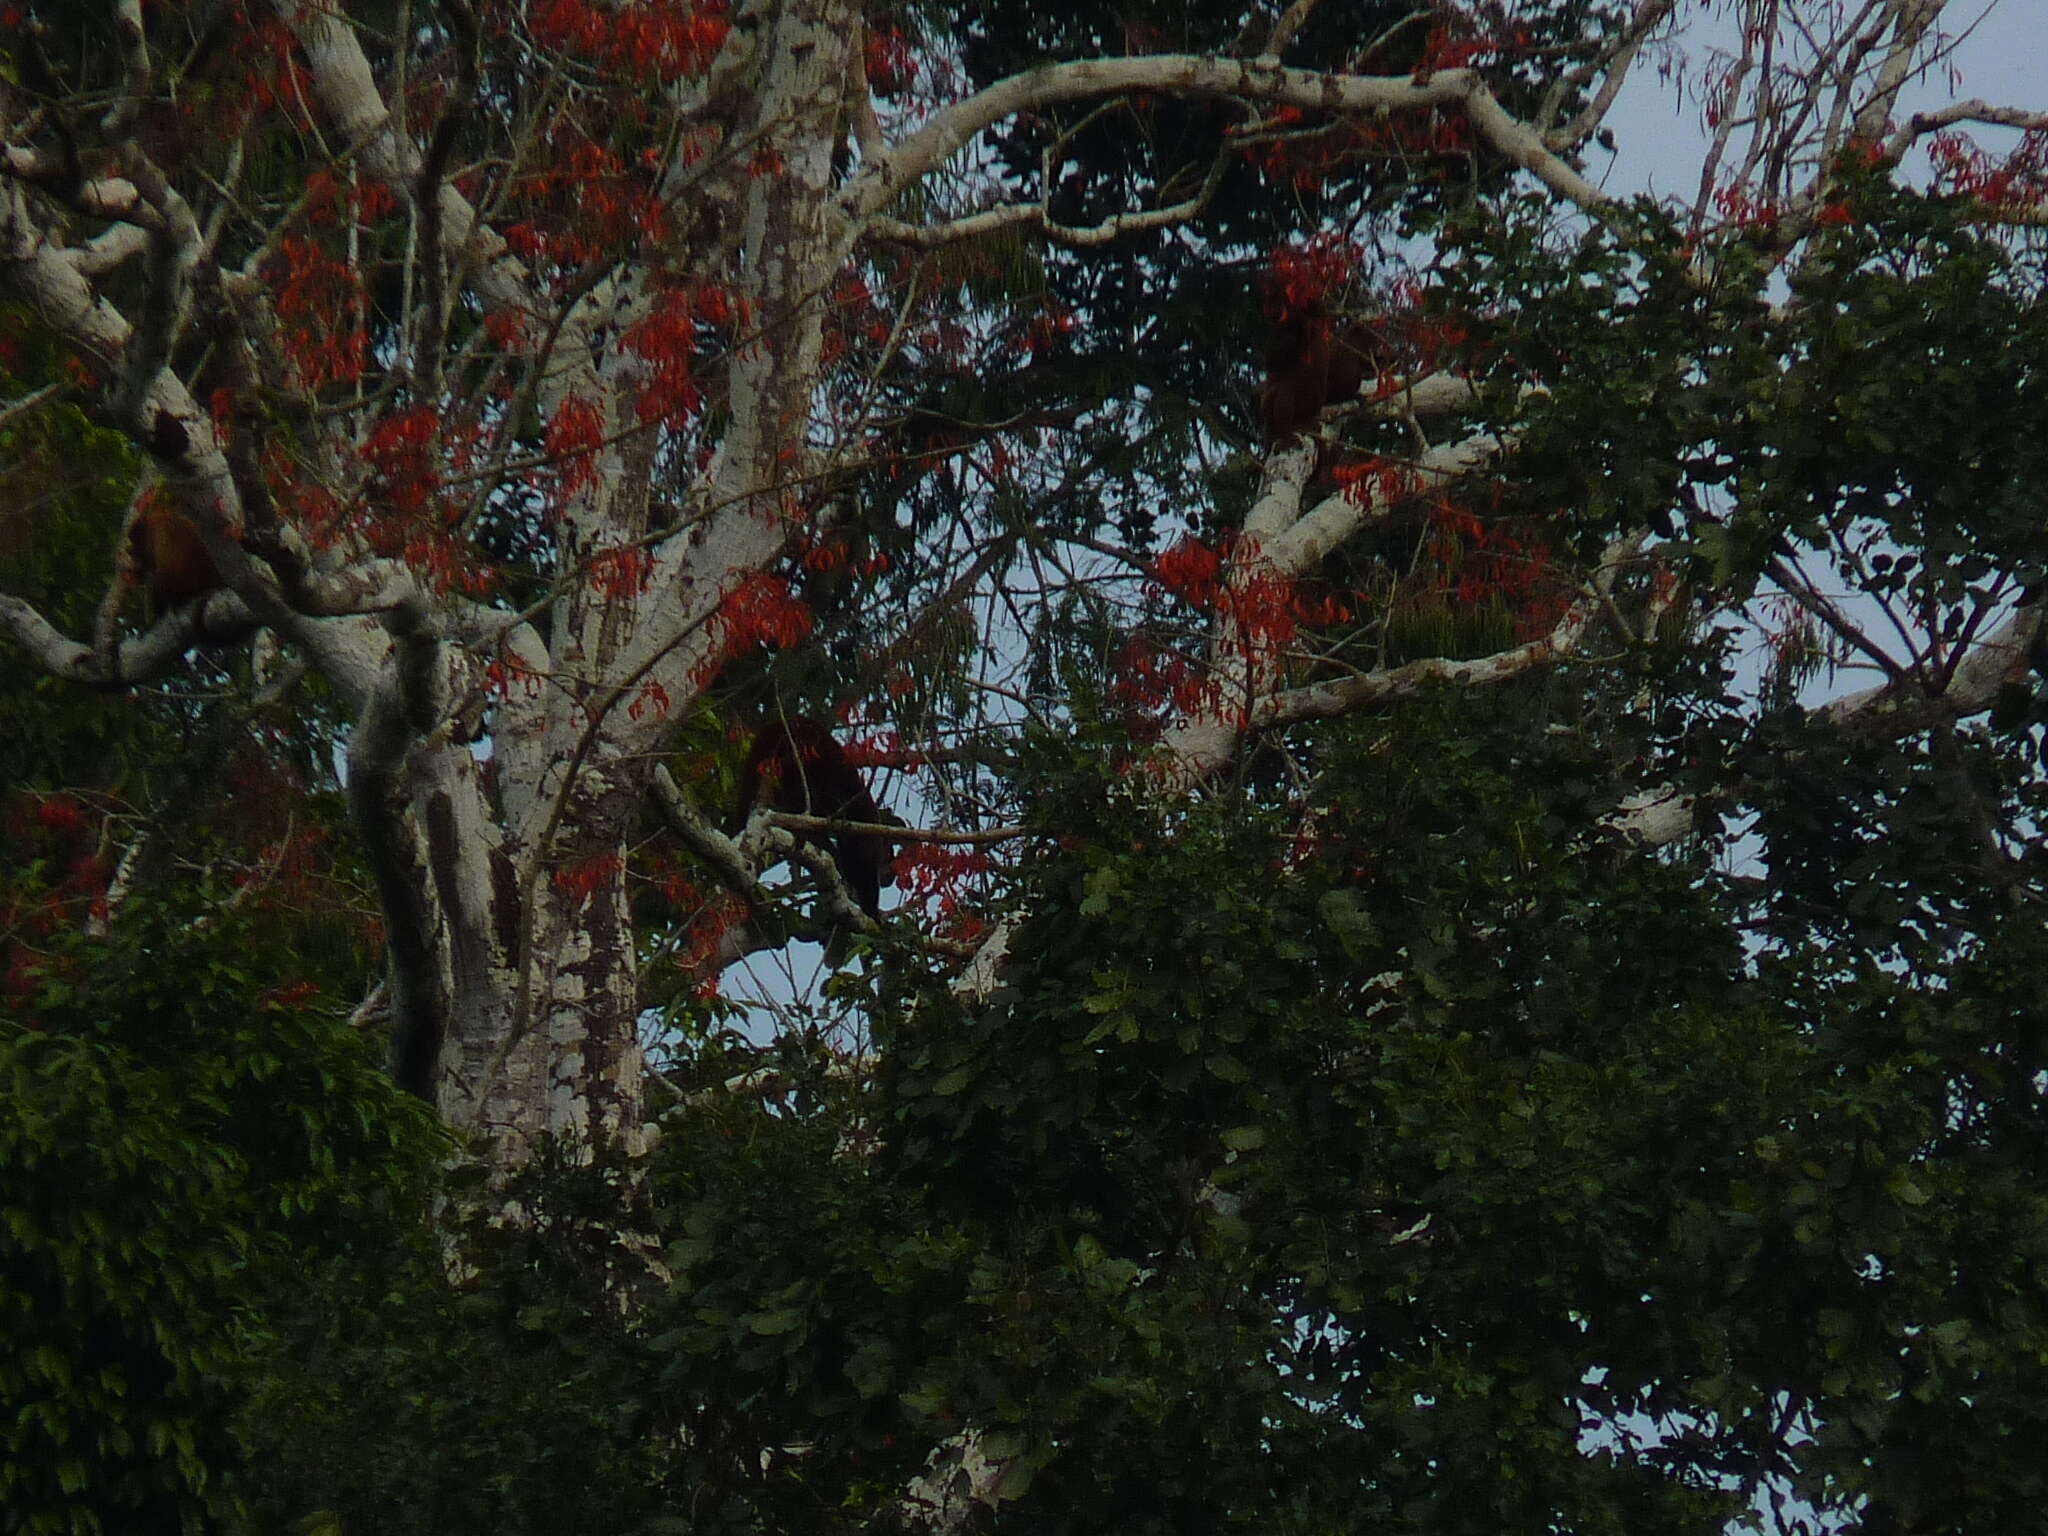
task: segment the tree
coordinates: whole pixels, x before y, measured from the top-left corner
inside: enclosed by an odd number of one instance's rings
[[[0,1055],[0,1310],[12,1345],[0,1378],[7,1428],[0,1440],[0,1499],[8,1532],[202,1529],[237,1510],[235,1414],[270,1331],[289,1317],[304,1272],[330,1262],[351,1229],[382,1232],[394,1204],[411,1208],[437,1143],[395,1094],[365,1042],[322,1011],[315,983],[285,991],[260,987],[243,967],[252,925],[213,918],[197,927],[191,908],[133,913],[113,943],[61,935],[41,949],[38,983],[24,987],[16,969]]]
[[[121,525],[75,493],[16,517],[34,555],[0,623],[44,673],[109,693],[194,674],[303,704],[292,739],[310,780],[332,771],[383,922],[383,975],[359,1012],[389,1018],[399,1073],[509,1181],[544,1144],[634,1165],[608,1229],[665,1240],[630,1304],[650,1342],[635,1408],[700,1525],[996,1520],[1007,1528],[1704,1529],[1787,1491],[1879,1529],[2012,1529],[2038,1502],[2044,1233],[2038,1101],[2041,667],[2039,117],[1974,101],[1908,115],[1901,92],[1946,56],[1939,0],[1757,7],[1697,78],[1708,132],[1690,206],[1613,198],[1591,176],[1621,84],[1679,33],[1677,4],[910,11],[826,1],[110,5],[112,20],[35,2],[9,11],[3,272],[35,380],[8,409],[18,454],[45,476],[84,404],[137,455]],[[720,830],[750,734],[800,716],[837,723],[913,827],[772,813]],[[868,947],[766,1047],[719,1027],[714,980],[738,957],[852,933]],[[857,837],[894,839],[906,904],[878,924],[828,853]],[[678,1026],[650,1065],[640,1035],[654,1003]],[[1976,149],[1963,125],[2022,132],[2010,154]]]

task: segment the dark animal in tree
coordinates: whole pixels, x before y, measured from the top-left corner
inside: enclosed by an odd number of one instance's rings
[[[1261,394],[1261,413],[1268,441],[1276,444],[1315,426],[1322,409],[1356,397],[1366,379],[1382,373],[1389,359],[1386,337],[1366,320],[1354,320],[1343,324],[1318,305],[1293,314],[1279,326],[1267,356],[1267,379]]]
[[[147,587],[161,609],[172,608],[224,585],[196,523],[184,513],[160,502],[151,505],[134,523],[130,536],[130,554],[138,583]]]
[[[777,812],[870,823],[900,824],[900,819],[879,807],[865,781],[828,729],[802,716],[770,721],[756,736],[741,771],[737,815],[741,821],[763,797]],[[830,853],[854,901],[871,917],[878,917],[880,888],[894,883],[893,854],[888,840],[877,833],[797,833]]]

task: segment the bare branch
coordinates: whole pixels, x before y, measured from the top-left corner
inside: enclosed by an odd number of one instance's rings
[[[1215,155],[1199,189],[1189,198],[1164,207],[1116,214],[1086,227],[1056,222],[1047,203],[1007,205],[934,226],[919,227],[895,220],[877,219],[870,221],[867,232],[877,240],[928,250],[1021,226],[1037,227],[1055,243],[1076,248],[1101,247],[1140,233],[1193,221],[1207,207],[1231,162],[1228,154]]]
[[[197,645],[213,634],[245,632],[255,621],[249,610],[232,592],[213,593],[202,603],[187,604],[164,615],[146,633],[123,641],[113,653],[114,665],[107,671],[91,646],[68,638],[29,603],[14,595],[0,594],[0,630],[20,646],[41,669],[57,679],[96,688],[119,688],[163,676]]]
[[[996,83],[970,99],[942,109],[915,133],[865,167],[839,195],[840,208],[856,227],[865,228],[901,191],[950,158],[982,130],[1014,114],[1069,101],[1133,91],[1160,91],[1259,101],[1330,112],[1363,114],[1440,106],[1463,107],[1482,139],[1559,195],[1589,212],[1607,207],[1609,200],[1546,146],[1538,134],[1506,113],[1474,70],[1447,70],[1427,78],[1324,75],[1255,61],[1230,61],[1183,54],[1053,64]]]
[[[58,383],[52,383],[35,390],[26,395],[0,405],[0,426],[31,412],[63,392],[64,386]]]
[[[1491,686],[1538,667],[1550,665],[1570,654],[1570,639],[1576,639],[1576,628],[1564,642],[1554,635],[1485,657],[1468,660],[1422,658],[1385,671],[1333,680],[1279,693],[1253,708],[1251,725],[1259,727],[1352,713],[1416,695],[1428,689],[1443,686],[1464,688]]]
[[[148,91],[151,69],[140,0],[113,0],[114,29],[123,69],[123,90],[103,119],[103,129],[111,139],[123,137],[139,111]]]
[[[1020,825],[1009,825],[971,831],[917,828],[895,823],[872,823],[776,811],[770,818],[774,824],[793,831],[808,832],[848,833],[881,837],[898,843],[928,843],[936,845],[988,845],[1017,839],[1029,835],[1030,829]]]
[[[711,867],[728,889],[739,895],[756,915],[768,909],[771,901],[739,846],[698,813],[665,764],[657,764],[651,780],[654,801],[665,822],[691,852]]]
[[[1916,113],[1889,139],[1887,154],[1893,158],[1901,157],[1913,139],[1965,122],[2036,132],[2048,131],[2048,113],[2010,107],[1995,106],[1978,99],[1971,99],[1928,112]]]
[[[1815,715],[1857,738],[1898,739],[1934,725],[1951,723],[1990,710],[2003,686],[2027,677],[2030,657],[2041,636],[2048,605],[2038,602],[2017,607],[1998,629],[1984,638],[1956,663],[1945,686],[1935,693],[1917,678],[1904,678],[1843,696],[1817,709]]]
[[[1550,123],[1567,92],[1585,87],[1598,77],[1601,84],[1571,123],[1544,132],[1545,144],[1561,153],[1582,145],[1602,125],[1615,102],[1641,49],[1676,10],[1677,0],[1639,0],[1627,26],[1608,42],[1597,59],[1560,77],[1547,94],[1537,122]]]

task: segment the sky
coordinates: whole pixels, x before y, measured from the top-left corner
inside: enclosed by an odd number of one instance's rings
[[[1954,70],[1938,69],[1927,78],[1911,82],[1901,98],[1902,112],[1923,111],[1973,97],[2001,106],[2048,107],[2042,58],[2048,57],[2048,0],[1952,0],[1944,30],[1959,40],[1951,59]],[[1646,54],[1633,71],[1609,120],[1619,149],[1603,181],[1606,190],[1625,195],[1641,191],[1691,200],[1696,192],[1706,135],[1696,94],[1689,99],[1675,79],[1662,79],[1655,60]],[[1686,42],[1671,52],[1694,86],[1708,67],[1714,42],[1732,40],[1735,20],[1724,4],[1715,16],[1688,20]],[[2008,130],[1978,128],[1970,132],[1987,149],[2012,144],[2018,135]],[[1601,168],[1595,161],[1587,168],[1597,176]]]

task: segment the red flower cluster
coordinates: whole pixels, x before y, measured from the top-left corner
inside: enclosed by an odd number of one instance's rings
[[[1150,572],[1152,581],[1162,590],[1198,608],[1208,608],[1220,587],[1223,562],[1223,554],[1189,535],[1182,538],[1155,559]]]
[[[624,867],[623,856],[616,851],[607,850],[587,854],[556,866],[551,873],[551,881],[556,890],[581,902],[588,902],[618,879]]]
[[[83,802],[64,792],[38,796],[27,792],[11,803],[0,842],[0,944],[6,955],[5,978],[0,987],[12,1007],[22,1009],[44,983],[58,975],[59,961],[44,950],[42,942],[83,919],[105,919],[108,910],[106,894],[112,871],[111,862],[98,850],[96,817]]]
[[[1229,541],[1215,551],[1190,537],[1182,539],[1155,560],[1151,579],[1161,589],[1199,609],[1212,610],[1230,622],[1243,641],[1262,650],[1291,643],[1303,627],[1321,627],[1350,620],[1350,608],[1334,597],[1310,598],[1301,584],[1258,557],[1256,549],[1242,543],[1233,550]]]
[[[701,1001],[718,996],[723,942],[726,935],[746,919],[746,908],[737,896],[726,892],[705,903],[692,886],[684,885],[677,888],[679,892],[687,892],[690,901],[698,903],[696,917],[690,924],[674,958],[679,969],[692,980],[696,996]],[[679,910],[686,904],[677,901]]]
[[[814,616],[808,606],[795,594],[787,580],[770,572],[756,571],[743,576],[725,596],[713,621],[715,642],[696,669],[695,683],[706,686],[726,661],[757,645],[781,650],[801,642],[811,631]]]
[[[600,0],[540,0],[531,17],[532,34],[545,47],[587,59],[605,69],[647,83],[669,84],[707,69],[731,29],[726,6],[715,0],[693,6],[674,0],[641,0],[637,3],[610,4]]]
[[[1561,618],[1571,602],[1571,585],[1558,571],[1540,531],[1522,520],[1487,520],[1447,503],[1440,503],[1432,512],[1431,555],[1445,571],[1444,589],[1462,606],[1499,601],[1510,611],[1519,638],[1533,638],[1548,631]]]
[[[356,271],[307,236],[287,233],[280,242],[279,254],[268,264],[267,274],[275,284],[274,303],[281,328],[283,349],[308,388],[316,389],[333,382],[349,383],[361,378],[369,353],[364,297]]]
[[[436,409],[420,404],[391,413],[371,430],[361,451],[373,474],[366,498],[346,508],[319,487],[289,486],[289,495],[306,509],[310,534],[317,543],[329,543],[347,533],[359,535],[380,555],[399,557],[439,589],[481,594],[491,587],[496,573],[479,564],[461,529],[462,503],[443,495],[444,463],[459,472],[473,460],[482,436],[475,430],[450,434]],[[288,471],[280,471],[279,491],[285,494]]]
[[[1928,145],[1938,188],[1995,207],[2037,204],[2048,192],[2048,137],[2037,130],[2025,133],[2016,147],[2002,158],[1992,156],[1963,133],[1937,133]]]
[[[1343,495],[1359,506],[1391,507],[1420,490],[1420,479],[1411,468],[1389,460],[1374,457],[1339,463],[1330,470]]]
[[[560,492],[566,498],[595,483],[597,472],[596,454],[604,441],[604,426],[597,407],[586,398],[573,394],[564,398],[556,408],[546,431],[545,444],[547,453],[554,462]]]
[[[282,19],[273,13],[251,17],[248,6],[239,2],[233,8],[238,14],[236,27],[229,31],[236,53],[246,60],[241,119],[236,131],[253,119],[277,111],[296,127],[315,132],[309,106],[319,98],[298,56],[292,34]],[[219,92],[225,98],[233,93]]]
[[[1440,71],[1472,67],[1505,61],[1527,54],[1535,45],[1534,34],[1528,28],[1503,26],[1491,32],[1480,29],[1471,18],[1453,15],[1452,21],[1439,21],[1431,27],[1416,72],[1419,78]]]
[[[971,931],[980,918],[971,908],[973,883],[994,868],[990,856],[979,847],[918,842],[903,845],[895,861],[896,882],[904,893],[904,904],[924,910],[932,927],[956,937]]]
[[[545,685],[543,677],[515,656],[506,653],[493,661],[486,667],[486,686],[488,694],[494,701],[506,698],[515,685],[519,688],[523,697],[529,700],[538,696]]]
[[[616,151],[583,135],[580,130],[559,124],[549,136],[556,166],[523,179],[517,190],[527,218],[503,231],[508,248],[523,259],[538,266],[552,266],[557,284],[568,284],[590,262],[611,259],[637,241],[658,246],[669,233],[669,212],[655,190],[656,178],[632,171]]]
[[[702,409],[703,395],[693,378],[692,364],[696,346],[696,319],[692,293],[678,287],[657,294],[650,312],[627,328],[620,339],[625,348],[648,364],[647,381],[636,401],[636,414],[643,423],[687,419]]]
[[[868,85],[876,94],[887,97],[901,95],[908,91],[916,76],[917,59],[909,38],[896,27],[880,27],[869,30],[864,47],[864,66]]]
[[[440,424],[438,412],[432,406],[420,405],[392,413],[376,424],[367,437],[362,450],[364,458],[385,483],[385,493],[394,505],[409,510],[419,507],[438,489],[440,480],[433,451]]]
[[[1330,296],[1350,284],[1362,266],[1362,252],[1355,243],[1323,232],[1298,245],[1280,247],[1271,254],[1264,282],[1267,317],[1281,323],[1296,315],[1320,308]]]
[[[1168,708],[1186,714],[1207,713],[1216,707],[1219,697],[1215,682],[1186,656],[1145,637],[1133,637],[1123,646],[1107,696],[1110,703],[1133,713],[1130,727],[1133,738],[1141,744],[1155,740],[1162,723],[1160,716]]]
[[[586,564],[586,576],[591,588],[606,597],[619,598],[639,595],[647,591],[655,566],[655,558],[651,550],[640,544],[597,552]]]
[[[643,681],[632,704],[628,708],[628,717],[637,722],[651,710],[657,719],[667,719],[673,709],[673,699],[664,686],[652,677]]]
[[[1716,190],[1713,199],[1716,209],[1730,222],[1744,229],[1767,230],[1778,222],[1782,210],[1774,201],[1755,197],[1741,185],[1729,185]]]

